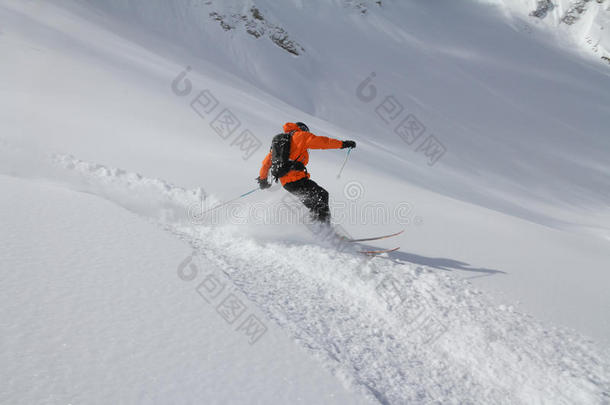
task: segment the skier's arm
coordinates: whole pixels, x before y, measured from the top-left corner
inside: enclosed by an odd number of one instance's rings
[[[307,143],[307,149],[338,149],[342,148],[343,142],[339,140],[332,138],[322,136],[318,136],[311,133],[307,132],[308,136]]]
[[[271,152],[269,152],[262,162],[262,166],[259,173],[259,178],[261,179],[265,179],[268,177],[268,173],[271,166]]]

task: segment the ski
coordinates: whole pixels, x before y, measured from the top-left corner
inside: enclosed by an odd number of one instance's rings
[[[395,247],[397,248],[389,249],[376,250],[362,251],[357,251],[360,253],[367,255],[373,256],[380,255],[380,254],[394,252],[401,248],[399,247]]]
[[[400,235],[404,232],[404,229],[400,231],[395,233],[373,237],[367,238],[353,239],[345,237],[343,237],[343,239],[349,242],[363,242],[377,240],[384,239]]]

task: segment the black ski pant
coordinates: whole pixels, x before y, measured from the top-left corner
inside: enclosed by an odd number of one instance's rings
[[[330,223],[329,194],[326,190],[313,181],[308,178],[304,178],[293,182],[286,183],[283,187],[292,194],[296,196],[310,211],[312,220],[328,224]]]

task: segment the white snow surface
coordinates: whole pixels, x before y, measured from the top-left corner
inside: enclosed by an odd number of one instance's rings
[[[0,250],[3,259],[1,371],[0,402],[26,404],[88,403],[93,404],[126,403],[303,403],[370,403],[365,399],[349,392],[284,333],[271,323],[265,337],[252,347],[242,333],[236,333],[196,292],[194,283],[186,283],[176,276],[176,265],[191,253],[191,249],[152,223],[100,198],[47,183],[0,176],[0,185],[9,193],[0,201],[3,230],[10,238],[2,239]]]
[[[3,280],[0,297],[2,403],[512,403],[604,404],[610,401],[609,319],[610,205],[610,67],[598,58],[608,49],[607,37],[600,33],[596,51],[588,48],[586,37],[607,29],[607,2],[589,2],[574,25],[559,23],[571,3],[562,1],[542,20],[527,15],[537,6],[535,1],[283,1],[0,1],[0,190],[0,255]],[[315,133],[358,142],[340,179],[336,177],[344,151],[312,151],[309,171],[332,195],[334,221],[354,237],[406,230],[402,236],[359,248],[402,247],[399,251],[369,260],[350,247],[337,251],[334,242],[293,221],[303,212],[286,211],[286,193],[276,185],[268,192],[256,192],[202,219],[197,214],[252,189],[270,138],[286,121],[305,120]],[[392,131],[408,113],[417,119],[447,149],[437,163]],[[217,302],[203,297],[212,284],[243,304],[241,319],[225,323]],[[241,122],[240,130],[224,139],[211,128],[215,115],[227,107]],[[239,148],[235,137],[246,127],[264,144],[251,157]],[[213,113],[198,115],[190,102],[205,89],[219,104]],[[255,339],[240,324],[253,315],[267,330]],[[394,96],[399,109],[382,115],[385,96]],[[188,66],[189,94],[175,94],[187,84],[176,77]],[[298,56],[279,46],[291,43]]]
[[[551,28],[561,40],[566,41],[565,46],[579,48],[595,58],[610,57],[610,33],[607,28],[610,21],[610,5],[609,1],[587,0],[557,0],[553,1],[541,0],[490,0],[510,14],[521,17],[522,21],[518,28],[527,32],[532,32],[536,26],[540,27]],[[544,11],[539,15],[532,15],[535,10]]]

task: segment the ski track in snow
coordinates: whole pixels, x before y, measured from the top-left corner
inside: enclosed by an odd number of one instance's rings
[[[52,162],[62,173],[58,180],[70,187],[97,195],[149,219],[193,246],[195,260],[202,267],[213,265],[221,268],[237,287],[270,319],[286,330],[345,383],[384,404],[405,403],[606,403],[610,401],[607,356],[598,354],[588,340],[570,331],[546,327],[531,317],[495,303],[468,283],[424,268],[383,258],[368,260],[352,252],[338,252],[330,246],[279,242],[262,243],[239,234],[234,227],[215,227],[188,223],[188,210],[203,200],[217,202],[201,189],[187,190],[158,179],[150,179],[137,174],[82,161],[68,155],[53,155]]]

